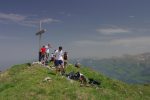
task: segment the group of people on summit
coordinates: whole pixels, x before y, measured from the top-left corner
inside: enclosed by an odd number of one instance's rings
[[[40,62],[44,65],[48,65],[49,62],[52,62],[56,70],[56,75],[59,71],[60,73],[60,74],[65,76],[70,79],[77,80],[78,80],[82,83],[80,84],[85,84],[87,83],[87,79],[89,84],[101,85],[100,84],[100,83],[94,80],[89,78],[89,79],[86,78],[83,74],[79,72],[75,73],[74,71],[67,74],[66,72],[65,74],[65,70],[68,63],[68,52],[64,52],[62,46],[59,46],[57,50],[53,50],[55,51],[51,53],[51,57],[50,58],[51,58],[49,61],[50,52],[51,45],[49,44],[44,46],[43,45],[40,49],[39,56],[39,62]],[[79,62],[76,62],[75,67],[79,68],[80,66]]]
[[[56,50],[54,50],[54,53],[51,53],[51,57],[50,58],[51,58],[49,61],[50,52],[51,45],[49,44],[47,45],[46,45],[41,48],[40,49],[39,56],[39,60],[42,64],[47,65],[50,60],[50,62],[54,62],[54,65],[56,69],[56,73],[60,71],[62,75],[64,72],[65,74],[65,68],[67,64],[68,60],[68,53],[67,52],[63,52],[63,50],[62,46],[58,46],[60,47]]]

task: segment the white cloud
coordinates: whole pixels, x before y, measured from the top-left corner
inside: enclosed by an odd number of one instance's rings
[[[15,21],[15,22],[18,21],[24,21],[26,18],[27,17],[22,15],[16,14],[11,14],[13,13],[8,14],[4,13],[0,13],[0,19],[6,20]]]
[[[72,14],[67,14],[68,17],[72,16],[70,15]]]
[[[113,40],[108,44],[112,45],[116,46],[114,45],[118,46],[116,45],[121,46],[133,47],[138,46],[136,47],[141,46],[143,47],[144,45],[145,47],[148,46],[150,46],[149,42],[150,44],[150,37],[138,37],[134,38],[130,38],[120,39]]]
[[[82,41],[77,41],[76,40],[75,45],[80,46],[93,45],[99,45],[100,43],[100,41],[87,40],[80,40]]]
[[[26,16],[18,14],[8,13],[1,13],[0,11],[0,23],[4,23],[4,24],[12,22],[16,23],[20,25],[29,26],[29,27],[32,26],[37,26],[40,20],[44,23],[48,23],[59,22],[61,21],[56,19],[50,18],[46,18],[41,20],[40,18],[34,18],[36,19],[32,18],[31,20],[30,16]]]
[[[150,48],[150,37],[135,37],[131,38],[128,38],[116,39],[108,41],[88,40],[82,40],[74,42],[71,46],[74,48],[72,48],[73,52],[78,52],[77,55],[83,57],[81,56],[87,57],[85,56],[98,57],[103,57],[101,58],[105,57],[118,56],[125,54],[134,54],[138,53],[149,52]],[[74,56],[77,56],[75,53]]]
[[[64,15],[66,13],[63,11],[58,13]]]
[[[60,22],[60,20],[58,20],[50,18],[45,18],[47,19],[40,20],[44,23],[49,23],[56,22]]]
[[[23,21],[20,23],[18,23],[25,26],[29,26],[34,27],[39,25],[40,21],[43,23],[56,23],[61,21],[59,20],[58,20],[50,18],[46,18],[41,20],[40,19],[32,20],[27,20]]]
[[[99,28],[101,29],[97,29],[97,33],[98,32],[105,35],[111,35],[123,33],[127,33],[131,31],[130,30],[121,28]]]
[[[61,12],[59,12],[59,14],[64,15],[70,17],[72,15],[69,13],[67,13],[63,11]]]
[[[128,16],[131,18],[135,18],[135,16]]]
[[[14,36],[8,36],[0,35],[0,40],[15,40],[22,39],[22,38]]]
[[[110,47],[114,46],[123,47],[145,47],[150,46],[150,37],[138,37],[134,38],[128,38],[116,39],[108,41],[102,41],[88,40],[83,40],[74,42],[75,45],[78,46],[82,46],[80,47],[85,46],[106,46]]]

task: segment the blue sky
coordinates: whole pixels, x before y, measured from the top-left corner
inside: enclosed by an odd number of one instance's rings
[[[39,21],[42,20],[42,28],[47,29],[46,33],[43,34],[42,40],[42,44],[46,44],[50,43],[52,45],[53,49],[57,49],[59,45],[62,45],[64,50],[69,51],[69,57],[72,58],[80,57],[82,58],[91,57],[106,58],[114,56],[120,56],[124,54],[136,54],[150,51],[150,5],[149,7],[150,1],[148,0],[0,0],[0,45],[1,50],[0,55],[1,55],[0,62],[0,66],[5,66],[15,63],[20,63],[33,60],[37,58],[38,46],[38,39],[35,35],[39,28]],[[0,70],[3,68],[1,67]]]

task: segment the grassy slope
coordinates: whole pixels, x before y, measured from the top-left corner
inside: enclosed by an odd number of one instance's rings
[[[90,78],[93,78],[102,82],[98,90],[94,87],[80,87],[80,83],[76,81],[71,82],[64,77],[63,77],[59,75],[55,75],[55,72],[39,66],[33,66],[29,67],[26,63],[21,65],[16,65],[1,74],[0,79],[0,100],[150,100],[150,85],[146,86],[136,85],[129,85],[124,83],[117,80],[112,80],[88,68],[83,68],[79,69],[79,71],[85,75],[86,76]],[[74,71],[78,71],[78,69],[74,68],[71,64],[67,69],[67,72]],[[52,77],[52,81],[50,82],[45,82],[43,81],[46,76]]]

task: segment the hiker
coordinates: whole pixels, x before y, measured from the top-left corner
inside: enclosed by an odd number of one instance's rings
[[[54,62],[55,57],[54,59],[54,53],[51,53],[50,57],[50,59],[51,57],[50,62]]]
[[[87,84],[87,80],[85,76],[84,75],[80,73],[79,82],[80,80],[80,86],[86,85]]]
[[[76,73],[73,71],[68,74],[66,74],[66,77],[70,79],[77,80],[79,80],[80,76],[80,73],[78,72]]]
[[[51,53],[50,58],[50,63],[53,65],[50,67],[54,67],[55,65],[54,61],[55,63],[55,57],[54,53]]]
[[[65,69],[68,63],[68,52],[64,52],[64,65]]]
[[[51,46],[49,45],[51,44],[49,44],[45,46],[46,50],[46,58],[48,61],[50,50]]]
[[[41,64],[45,63],[45,58],[46,50],[45,46],[43,46],[40,51],[41,53],[41,57],[40,61],[43,63]]]
[[[55,51],[54,56],[55,54],[55,63],[54,61],[56,69],[56,74],[59,70],[60,71],[62,75],[64,72],[64,64],[63,53],[62,46],[59,46],[59,49]]]
[[[89,81],[87,79],[82,73],[78,72],[74,73],[76,72],[73,71],[68,74],[66,74],[66,77],[70,79],[77,80],[79,80],[80,84],[80,86],[87,85],[87,81]]]

